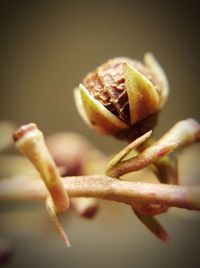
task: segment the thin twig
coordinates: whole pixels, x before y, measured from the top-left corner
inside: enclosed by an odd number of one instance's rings
[[[163,184],[157,184],[138,182],[124,181],[101,175],[94,175],[92,176],[87,176],[67,177],[63,178],[63,183],[65,190],[69,195],[71,197],[93,197],[115,201],[122,202],[129,205],[151,204],[160,204],[193,210],[200,210],[200,186],[182,186]],[[44,200],[48,195],[47,189],[45,187],[43,182],[39,180],[28,178],[27,179],[21,178],[14,179],[2,179],[0,182],[0,200]]]
[[[187,119],[182,121],[181,121],[176,124],[160,139],[135,157],[131,158],[132,159],[125,160],[119,163],[107,170],[107,175],[115,177],[119,177],[130,172],[139,170],[147,166],[170,153],[176,149],[176,148],[190,144],[194,142],[199,141],[200,137],[200,124],[193,119]]]

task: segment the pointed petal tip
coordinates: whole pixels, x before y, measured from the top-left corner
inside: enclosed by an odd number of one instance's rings
[[[160,81],[162,86],[161,90],[161,94],[160,107],[162,107],[165,103],[167,99],[169,92],[169,83],[165,72],[160,64],[157,60],[153,53],[151,52],[146,52],[144,56],[144,61],[145,63],[158,78]]]
[[[134,70],[138,71],[126,61],[124,59],[123,64],[123,69],[124,73],[126,73],[132,70],[134,71]]]
[[[145,53],[144,56],[144,61],[148,58],[153,58],[155,61],[155,57],[154,54],[150,51],[149,51]]]
[[[74,96],[75,104],[79,114],[85,123],[91,127],[91,123],[90,122],[85,111],[81,95],[81,90],[84,90],[84,86],[81,84],[79,84],[79,87],[74,89]]]
[[[126,62],[124,62],[123,65],[124,74],[125,78],[125,83],[127,91],[129,102],[130,112],[131,124],[133,124],[145,118],[151,114],[157,111],[159,106],[159,97],[157,92],[154,86],[150,80],[149,80],[132,66]]]

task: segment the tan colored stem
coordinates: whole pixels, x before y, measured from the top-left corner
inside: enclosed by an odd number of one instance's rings
[[[125,181],[118,180],[107,176],[96,175],[94,176],[89,176],[69,177],[63,178],[63,182],[65,190],[69,195],[71,197],[93,197],[110,200],[121,202],[131,205],[136,204],[160,204],[193,210],[200,210],[200,186],[182,186],[162,184],[157,184],[137,182]],[[2,179],[0,182],[0,200],[43,200],[49,195],[42,181],[36,180],[19,179]]]

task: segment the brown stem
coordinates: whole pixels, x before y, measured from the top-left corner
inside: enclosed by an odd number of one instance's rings
[[[71,197],[93,197],[116,201],[125,203],[129,205],[146,204],[160,204],[193,210],[200,210],[200,186],[182,186],[162,184],[157,184],[127,181],[116,180],[118,179],[100,175],[93,175],[95,176],[63,177],[63,183],[65,190],[69,195]],[[0,200],[44,200],[48,195],[47,189],[45,187],[43,182],[39,180],[17,178],[15,179],[2,179],[0,182]]]

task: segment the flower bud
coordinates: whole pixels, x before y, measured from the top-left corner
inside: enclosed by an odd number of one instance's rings
[[[168,83],[164,72],[161,67],[152,54],[147,53],[144,58],[144,64],[140,62],[126,58],[118,58],[112,59],[99,67],[94,71],[87,75],[77,89],[75,89],[75,100],[79,113],[88,124],[96,130],[101,133],[112,135],[118,138],[125,139],[130,139],[135,138],[154,127],[158,112],[165,102],[168,94]]]

